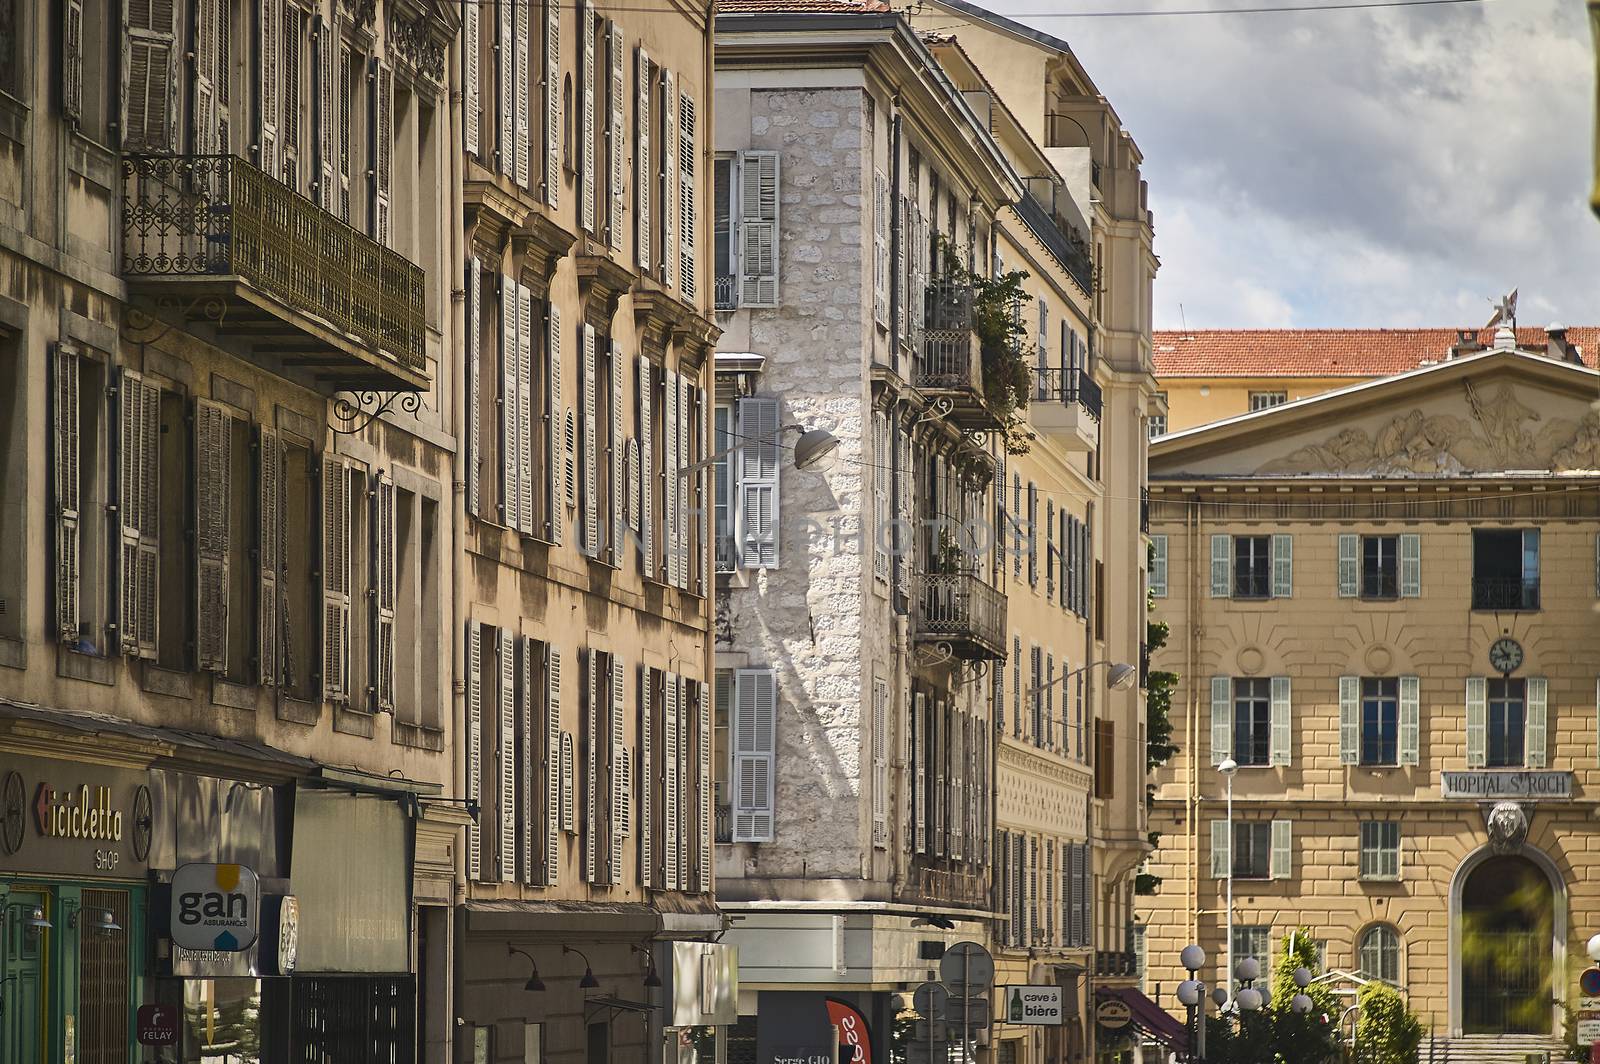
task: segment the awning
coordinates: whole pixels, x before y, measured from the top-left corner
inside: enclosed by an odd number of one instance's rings
[[[1184,1023],[1172,1016],[1139,990],[1129,987],[1102,987],[1097,990],[1097,1000],[1118,999],[1129,1007],[1134,1024],[1160,1042],[1177,1051],[1187,1051],[1188,1033]]]

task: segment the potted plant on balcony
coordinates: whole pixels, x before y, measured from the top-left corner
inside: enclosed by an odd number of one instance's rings
[[[991,278],[968,270],[956,248],[941,238],[940,246],[944,277],[972,291],[972,327],[979,339],[982,363],[982,381],[985,401],[996,416],[1008,453],[1015,455],[1027,453],[1033,438],[1023,415],[1033,388],[1032,369],[1023,353],[1025,330],[1021,307],[1034,298],[1021,287],[1029,273],[1015,269]]]

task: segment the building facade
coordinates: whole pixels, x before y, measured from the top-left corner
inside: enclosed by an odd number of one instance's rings
[[[1201,977],[1214,985],[1231,957],[1257,956],[1267,968],[1284,935],[1304,925],[1319,944],[1323,970],[1340,993],[1375,978],[1400,986],[1432,1035],[1465,1052],[1475,1039],[1531,1050],[1557,1046],[1596,912],[1590,851],[1597,684],[1593,637],[1600,521],[1596,500],[1596,371],[1584,365],[1523,350],[1507,327],[1487,347],[1417,369],[1163,437],[1152,447],[1152,594],[1172,637],[1155,664],[1180,674],[1173,710],[1178,756],[1158,774],[1151,824],[1161,840],[1149,866],[1160,887],[1144,904],[1150,984],[1173,988],[1184,976],[1177,954],[1191,940],[1212,958]],[[1223,760],[1234,762],[1230,820]]]

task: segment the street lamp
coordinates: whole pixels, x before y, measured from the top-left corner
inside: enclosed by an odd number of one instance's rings
[[[1228,843],[1228,861],[1226,885],[1226,953],[1229,973],[1234,969],[1233,889],[1234,877],[1233,780],[1239,764],[1229,755],[1217,766],[1217,770],[1224,776],[1226,787],[1226,828]]]
[[[1308,969],[1302,966],[1297,968],[1293,974],[1293,982],[1300,992],[1295,994],[1291,1001],[1291,1009],[1297,1015],[1305,1016],[1315,1007],[1312,998],[1304,992],[1312,980],[1312,974]]]
[[[1196,976],[1207,960],[1205,952],[1197,943],[1185,946],[1180,955],[1181,963],[1190,974],[1190,978],[1181,982],[1176,990],[1179,1000],[1185,1007],[1189,1042],[1185,1060],[1192,1062],[1204,1059],[1203,1012],[1199,1025],[1196,1021],[1197,1010],[1203,1003],[1205,986]]]

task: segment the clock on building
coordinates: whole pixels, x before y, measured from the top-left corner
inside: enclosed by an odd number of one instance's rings
[[[1496,640],[1489,648],[1488,658],[1492,667],[1503,674],[1509,674],[1517,670],[1523,662],[1524,654],[1522,646],[1513,638],[1503,637]]]

